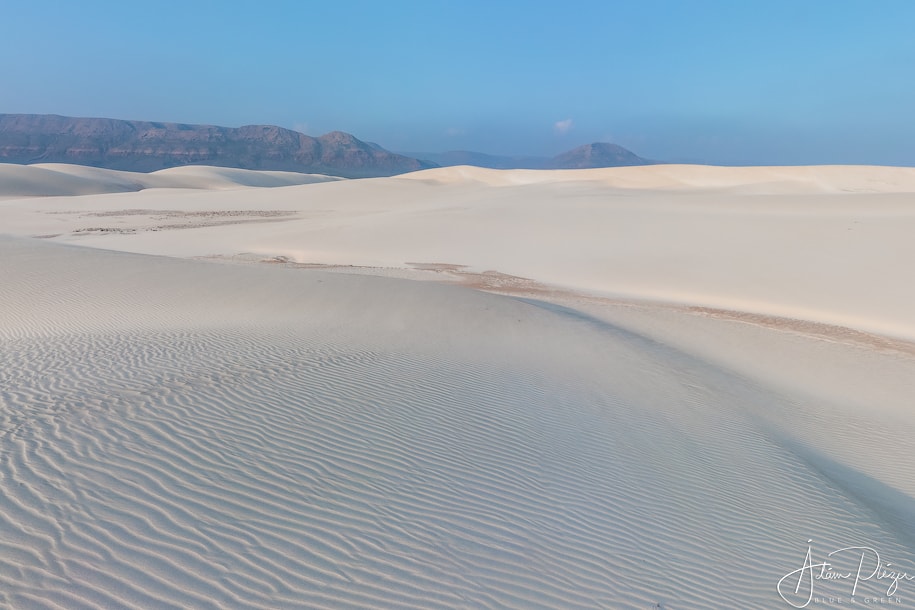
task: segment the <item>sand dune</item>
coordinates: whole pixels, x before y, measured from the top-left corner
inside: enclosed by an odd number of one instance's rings
[[[859,441],[893,467],[896,487],[861,474],[840,455],[809,446],[797,430],[816,409],[655,340],[571,311],[435,284],[287,269],[222,266],[2,239],[0,338],[3,342],[0,567],[0,600],[9,607],[416,607],[615,608],[776,607],[775,582],[801,565],[808,538],[824,550],[866,540],[899,565],[912,565],[912,468],[899,469],[914,430],[882,414],[869,419],[874,427],[890,423],[905,444],[888,449],[875,441]],[[854,420],[829,425],[852,437]],[[776,427],[767,415],[775,411],[785,418]]]
[[[230,181],[275,185],[271,177],[192,167],[167,172],[202,186],[74,196],[12,198],[0,204],[0,239],[0,577],[0,608],[658,608],[788,608],[805,603],[808,589],[780,579],[802,567],[809,543],[818,562],[836,549],[866,545],[897,569],[915,575],[915,426],[910,415],[915,379],[915,292],[904,271],[915,260],[912,170],[893,168],[653,168],[511,173],[457,167],[392,178],[260,189],[224,187]],[[871,578],[858,584],[857,602],[885,597],[898,607],[912,606],[915,581]],[[93,189],[134,178],[65,167],[54,170],[48,186]],[[851,581],[812,581],[814,595],[851,598]],[[471,282],[512,296],[364,273]],[[844,552],[830,558],[835,572],[857,570],[860,554]],[[233,265],[185,259],[194,256],[292,263]],[[379,266],[317,271],[293,262]]]
[[[53,235],[57,239],[104,248],[145,253],[184,256],[233,256],[247,252],[267,258],[280,256],[302,263],[408,268],[410,263],[447,263],[478,272],[492,270],[569,290],[622,298],[652,300],[808,320],[915,340],[915,284],[905,280],[902,261],[915,261],[914,169],[907,168],[809,167],[792,168],[695,168],[688,166],[643,167],[571,171],[506,171],[460,168],[427,171],[396,178],[337,182],[252,192],[189,191],[182,193],[152,190],[90,198],[51,198],[2,203],[5,232],[21,235]],[[237,215],[220,223],[217,215],[228,210]],[[166,228],[193,229],[192,235]],[[197,214],[177,221],[174,215]],[[265,219],[260,214],[286,214]]]
[[[245,187],[272,187],[297,185],[340,180],[334,177],[286,172],[266,172],[226,168],[191,166],[167,169],[148,174],[63,164],[42,164],[28,165],[0,164],[0,199],[27,197],[102,194],[107,193],[133,192],[153,188],[186,189],[225,189]]]
[[[428,170],[406,174],[400,178],[450,184],[471,181],[493,186],[536,184],[559,182],[597,182],[607,186],[628,189],[701,189],[732,189],[746,193],[759,192],[763,194],[783,191],[797,193],[812,192],[834,193],[847,192],[887,193],[915,193],[915,168],[872,166],[744,167],[726,167],[672,164],[630,167],[575,170],[497,170],[468,166],[459,166]]]

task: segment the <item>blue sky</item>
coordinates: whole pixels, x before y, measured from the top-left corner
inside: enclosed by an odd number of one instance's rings
[[[915,0],[703,0],[555,1],[472,0],[278,1],[33,1],[0,0],[0,112],[61,114],[228,125],[277,124],[315,135],[338,129],[398,151],[474,150],[498,154],[551,155],[587,142],[614,141],[652,159],[717,163],[863,163],[915,165]]]

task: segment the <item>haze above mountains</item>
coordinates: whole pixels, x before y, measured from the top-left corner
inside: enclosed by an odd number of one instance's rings
[[[122,170],[146,172],[187,165],[205,165],[248,169],[292,171],[340,176],[353,178],[387,176],[440,166],[469,165],[499,169],[570,169],[646,165],[653,163],[616,144],[594,143],[579,147],[552,158],[527,156],[499,156],[467,151],[453,151],[442,153],[393,153],[376,144],[362,141],[352,135],[337,131],[314,137],[274,125],[253,125],[234,128],[217,126],[28,114],[0,114],[0,162],[21,164],[44,163],[67,163]]]

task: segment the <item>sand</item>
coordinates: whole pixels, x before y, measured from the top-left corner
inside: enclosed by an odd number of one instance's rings
[[[244,187],[273,187],[335,181],[341,179],[328,176],[276,171],[257,171],[229,168],[189,166],[172,168],[150,173],[141,173],[63,164],[46,164],[20,165],[0,163],[0,200],[21,197],[83,195],[140,191],[151,188],[164,189],[232,189]]]
[[[913,251],[915,170],[896,168],[709,168],[678,166],[551,172],[504,172],[455,167],[392,178],[286,186],[252,174],[231,188],[222,169],[182,168],[197,186],[146,186],[136,192],[106,192],[117,180],[101,170],[65,167],[53,171],[96,186],[50,197],[47,188],[22,188],[21,168],[0,167],[0,330],[0,605],[13,608],[391,608],[791,608],[815,596],[851,597],[851,580],[779,580],[802,566],[809,545],[817,563],[844,546],[867,546],[895,569],[915,574],[915,431],[910,402],[915,393],[915,292],[904,276]],[[915,606],[915,582],[875,577],[858,584],[857,601],[882,597]],[[836,571],[857,569],[860,552],[846,551],[830,558]]]
[[[3,203],[4,232],[30,236],[53,235],[65,241],[118,250],[186,257],[256,255],[265,258],[281,256],[296,262],[401,268],[410,263],[454,264],[476,272],[492,270],[579,292],[630,299],[662,301],[815,321],[915,340],[915,282],[907,281],[900,261],[915,261],[915,205],[915,170],[906,168],[697,168],[690,166],[652,166],[598,170],[546,172],[449,168],[416,173],[400,178],[333,182],[255,191],[244,189],[226,191],[149,189],[141,192],[79,198],[33,198]],[[193,235],[165,229],[201,227]]]

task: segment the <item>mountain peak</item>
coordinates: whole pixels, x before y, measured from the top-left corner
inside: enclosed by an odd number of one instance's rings
[[[607,167],[643,165],[651,163],[619,145],[603,142],[597,142],[583,145],[554,157],[550,163],[550,167],[557,169],[577,169]]]
[[[351,134],[344,132],[335,130],[322,135],[318,139],[322,141],[329,142],[361,143],[361,141]]]

